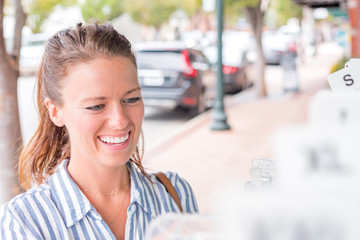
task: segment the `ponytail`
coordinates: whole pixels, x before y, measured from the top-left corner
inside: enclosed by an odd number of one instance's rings
[[[42,72],[40,67],[37,77],[37,105],[39,113],[39,124],[35,133],[27,145],[23,149],[20,155],[18,173],[21,186],[25,189],[29,189],[33,183],[41,184],[45,178],[53,173],[57,165],[64,159],[70,157],[70,145],[67,131],[65,127],[57,127],[51,120],[47,108],[44,103],[44,99],[42,79]]]

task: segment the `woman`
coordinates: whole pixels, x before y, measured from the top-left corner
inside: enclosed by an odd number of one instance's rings
[[[1,207],[1,239],[142,239],[147,226],[157,216],[166,212],[180,212],[179,208],[164,186],[151,174],[146,173],[141,163],[142,147],[138,145],[144,113],[144,106],[137,77],[136,59],[128,40],[113,29],[111,25],[85,25],[79,24],[73,29],[69,28],[59,32],[47,41],[37,78],[37,98],[40,121],[37,131],[29,143],[22,151],[19,164],[19,176],[21,184],[28,191],[17,196]],[[173,185],[180,200],[182,209],[189,213],[197,212],[196,200],[188,183],[170,171],[167,175]]]

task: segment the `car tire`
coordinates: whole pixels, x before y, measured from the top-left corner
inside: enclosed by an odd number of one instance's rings
[[[197,98],[197,103],[195,107],[194,109],[193,107],[192,113],[194,116],[202,113],[206,111],[206,102],[205,93],[205,89],[201,90]]]
[[[201,113],[205,112],[206,110],[206,103],[205,90],[203,89],[200,93],[198,97],[197,106],[197,110],[198,114]]]
[[[197,105],[194,107],[190,109],[190,114],[191,116],[195,116],[200,114],[206,111],[207,107],[206,103],[205,90],[204,88],[203,90],[201,90],[197,98]]]

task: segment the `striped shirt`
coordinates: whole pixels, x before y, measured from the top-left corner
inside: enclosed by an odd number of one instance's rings
[[[72,239],[116,239],[109,227],[72,179],[67,170],[68,160],[64,160],[57,168],[54,174],[50,176],[48,180],[39,186],[32,188],[26,192],[17,196],[7,203],[1,206],[0,213],[0,220],[1,232],[0,239],[8,240],[13,239],[59,239],[63,240]],[[138,239],[144,239],[144,235],[146,228],[152,220],[162,213],[169,212],[179,212],[179,209],[173,199],[167,192],[164,186],[158,182],[153,174],[150,175],[153,183],[137,170],[133,163],[128,162],[131,180],[131,197],[130,204],[127,211],[127,218],[125,230],[125,239],[133,240]],[[166,174],[178,193],[184,213],[193,213],[198,212],[196,201],[190,185],[176,174],[168,171]]]

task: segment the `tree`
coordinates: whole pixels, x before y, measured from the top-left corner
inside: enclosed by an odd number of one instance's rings
[[[19,60],[21,44],[21,33],[22,29],[25,24],[26,16],[23,10],[20,0],[13,0],[12,5],[14,9],[16,22],[14,30],[14,43],[10,53],[6,52],[3,26],[4,8],[4,0],[0,0],[0,142],[1,154],[0,167],[1,171],[0,176],[1,190],[2,196],[0,197],[0,201],[3,202],[9,200],[18,190],[18,183],[15,171],[15,167],[17,163],[17,153],[22,142],[17,99],[17,81],[19,74]]]
[[[124,4],[126,7],[126,11],[129,12],[133,20],[137,22],[148,26],[152,26],[156,28],[157,32],[158,32],[160,28],[163,23],[167,22],[172,13],[177,9],[177,5],[176,0],[139,0],[135,1],[131,0],[124,0]]]
[[[26,11],[28,14],[28,24],[34,33],[36,33],[40,32],[40,29],[43,22],[53,11],[55,6],[59,5],[66,6],[71,6],[76,4],[77,3],[71,0],[37,0],[35,1],[31,1],[31,3],[27,6],[26,7]]]
[[[257,92],[258,96],[267,96],[266,86],[265,81],[265,61],[263,49],[262,44],[262,33],[264,22],[264,15],[270,0],[229,0],[224,2],[226,3],[228,8],[239,9],[243,9],[245,15],[247,19],[250,24],[252,31],[256,41],[256,47],[258,58],[256,64],[256,71],[257,75],[255,81],[257,85]]]
[[[203,34],[207,31],[211,29],[211,27],[210,14],[202,10],[202,1],[200,0],[183,0],[179,1],[178,7],[182,9],[187,13],[190,19],[189,30],[196,29],[200,30]]]
[[[81,9],[84,20],[86,21],[90,19],[94,19],[102,21],[108,21],[113,19],[121,15],[124,11],[124,3],[123,1],[115,0],[106,0],[102,1],[94,0],[87,0],[82,4],[81,5]]]
[[[276,27],[282,26],[287,24],[287,20],[294,17],[300,19],[302,18],[302,8],[297,4],[296,4],[291,0],[272,0],[270,4],[270,10],[274,12],[276,17],[275,21]]]
[[[67,0],[38,0],[30,2],[32,3],[28,5],[26,9],[29,16],[28,19],[28,25],[30,26],[34,33],[40,32],[43,21],[48,18],[53,11],[56,6],[61,6],[65,7],[72,6],[80,6],[83,17],[85,21],[92,19],[95,19],[101,21],[109,21],[121,15],[124,11],[124,2],[116,0],[105,0],[101,1],[97,0],[86,0],[82,4],[77,1]]]
[[[180,0],[178,4],[178,7],[184,10],[190,17],[192,16],[202,8],[202,1],[204,0]]]

